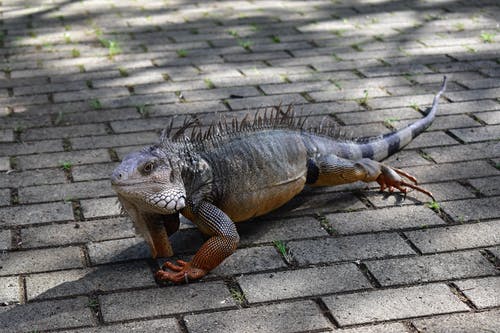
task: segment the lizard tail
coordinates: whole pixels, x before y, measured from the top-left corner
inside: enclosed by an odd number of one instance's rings
[[[412,141],[417,136],[430,126],[436,115],[439,98],[446,89],[447,78],[444,76],[443,82],[439,91],[435,96],[431,107],[428,111],[425,117],[396,132],[389,133],[373,140],[368,140],[364,143],[358,144],[359,149],[362,157],[373,159],[379,161],[395,153]]]

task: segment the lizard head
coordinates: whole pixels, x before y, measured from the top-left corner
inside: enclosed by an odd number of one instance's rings
[[[173,214],[184,208],[186,204],[186,193],[181,174],[181,168],[179,164],[179,159],[156,146],[151,146],[142,150],[128,154],[117,168],[113,172],[111,176],[111,183],[121,200],[125,200],[145,211],[160,214]]]

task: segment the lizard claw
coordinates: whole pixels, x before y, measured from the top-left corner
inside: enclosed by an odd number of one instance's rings
[[[383,191],[387,188],[389,192],[393,192],[394,188],[398,189],[398,190],[406,195],[408,188],[410,188],[420,192],[431,197],[434,201],[435,199],[431,192],[422,188],[422,187],[416,185],[417,183],[417,179],[409,174],[399,169],[388,167],[382,164],[381,169],[381,174],[378,176],[377,181],[380,186],[380,190]],[[402,177],[406,178],[412,182],[412,183],[405,181]]]
[[[155,275],[156,278],[161,281],[171,281],[175,283],[187,283],[191,280],[201,279],[200,278],[207,274],[207,271],[199,268],[193,267],[190,262],[186,262],[182,260],[177,260],[177,265],[170,262],[166,262],[162,265],[162,269],[158,270]],[[174,272],[164,271],[163,268],[167,268]]]

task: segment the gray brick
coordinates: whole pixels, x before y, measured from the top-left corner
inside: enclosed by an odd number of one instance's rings
[[[500,176],[493,176],[495,177],[490,177],[474,179],[469,180],[469,183],[473,186],[481,193],[487,196],[489,196],[500,195]]]
[[[311,240],[292,241],[287,244],[297,262],[301,265],[343,261],[349,261],[380,258],[401,255],[411,255],[415,252],[409,247],[405,241],[396,234],[373,234],[339,237],[333,237]]]
[[[327,214],[326,218],[335,231],[341,234],[347,234],[364,232],[368,232],[409,228],[444,224],[445,222],[441,219],[431,210],[424,206],[407,206],[405,207],[396,207],[365,211],[343,213]]]
[[[129,237],[133,237],[135,234],[131,221],[127,218],[113,218],[103,220],[80,222],[73,222],[65,224],[49,225],[21,229],[22,244],[22,248],[53,246],[84,243]]]
[[[493,88],[489,89],[480,89],[458,92],[445,92],[445,96],[454,102],[465,101],[485,99],[492,99],[497,98],[500,94],[500,88]]]
[[[9,205],[11,200],[10,201],[10,197],[11,191],[8,189],[0,189],[0,206],[4,206]]]
[[[263,247],[246,248],[238,250],[229,257],[225,259],[223,263],[210,273],[217,276],[221,276],[241,274],[256,272],[265,270],[278,269],[287,267],[274,247],[270,246],[261,246]]]
[[[99,296],[103,318],[106,323],[116,321],[180,313],[187,313],[192,311],[216,309],[221,309],[234,306],[234,303],[227,288],[220,282],[209,282],[205,283],[199,283],[180,286],[172,286],[165,288],[159,288],[126,292]],[[183,298],[183,302],[172,302],[172,300]]]
[[[483,111],[487,111],[496,110],[500,109],[500,104],[492,100],[476,100],[472,101],[462,102],[446,103],[448,104],[442,103],[439,106],[439,114],[443,115],[452,114],[457,114],[462,113],[464,114],[469,113],[473,113]]]
[[[101,104],[102,108],[119,108],[130,107],[145,106],[161,104],[170,103],[174,103],[179,101],[178,97],[173,93],[160,93],[162,94],[141,95],[123,96],[111,98],[104,98],[100,99]]]
[[[424,152],[430,155],[432,159],[439,163],[453,162],[489,158],[500,157],[500,143],[493,141],[495,142],[487,142],[476,144],[460,145],[440,148],[425,148]]]
[[[250,303],[254,303],[279,300],[291,298],[316,296],[322,294],[371,288],[371,286],[369,282],[355,265],[351,264],[345,264],[326,267],[311,268],[289,271],[259,274],[239,277],[238,281],[247,299]]]
[[[420,107],[429,106],[432,102],[434,95],[428,94],[423,95],[401,96],[382,97],[370,98],[370,94],[367,103],[371,108],[376,109],[394,108],[409,107],[413,105],[417,105]],[[443,99],[441,99],[440,104],[440,111],[444,103]]]
[[[267,220],[258,220],[241,223],[237,225],[240,236],[240,244],[246,245],[272,242],[276,240],[285,240],[296,239],[304,237],[308,237],[327,236],[328,234],[320,225],[316,219],[309,217],[303,217],[287,219],[280,218],[276,218]]]
[[[117,215],[121,215],[121,205],[116,197],[110,198],[93,199],[83,200],[80,201],[83,214],[85,218],[90,218],[103,217]]]
[[[413,325],[417,328],[419,332],[426,333],[447,333],[451,332],[456,333],[466,333],[482,331],[485,332],[496,332],[500,331],[500,323],[498,319],[500,312],[499,310],[493,310],[491,311],[455,314],[442,316],[431,318],[416,319],[412,320]]]
[[[418,179],[420,183],[443,181],[457,180],[488,176],[494,175],[498,175],[498,170],[485,161],[473,161],[471,162],[463,162],[451,164],[443,164],[419,166],[405,168],[405,172],[409,173]],[[431,154],[433,159],[436,154]],[[467,159],[468,155],[462,158]],[[427,152],[426,148],[425,152]]]
[[[108,121],[120,120],[129,119],[127,120],[141,118],[141,116],[135,107],[133,108],[107,109],[92,111],[88,110],[84,112],[62,112],[60,117],[58,113],[54,119],[59,120],[60,118],[60,125],[76,125],[90,123],[100,123]]]
[[[113,170],[117,167],[118,163],[101,163],[99,164],[94,164],[78,166],[73,167],[71,171],[74,181],[78,182],[79,181],[83,181],[101,179],[109,179],[110,176]]]
[[[409,333],[408,329],[401,323],[390,323],[388,324],[380,324],[376,325],[364,326],[353,328],[347,329],[340,331],[343,333]]]
[[[107,150],[103,149],[96,149],[94,150],[87,150],[75,152],[69,152],[51,153],[21,156],[17,158],[20,168],[25,170],[49,167],[60,167],[63,162],[71,162],[72,165],[77,165],[94,163],[105,162],[109,162],[111,161]]]
[[[463,281],[459,281],[455,282],[455,283],[464,294],[480,309],[491,307],[498,306],[500,305],[500,296],[498,292],[500,289],[500,276],[495,276],[493,277],[487,277],[479,279],[472,279]]]
[[[463,200],[447,202],[442,204],[442,208],[456,221],[461,222],[465,221],[474,220],[493,218],[500,218],[500,211],[497,209],[498,205],[498,198],[479,198],[477,199]]]
[[[71,299],[39,302],[20,305],[10,306],[0,309],[0,332],[27,331],[34,331],[87,326],[94,325],[91,310],[88,306],[90,300],[86,297],[77,297]]]
[[[148,263],[135,261],[130,263],[113,265],[100,266],[96,268],[73,270],[68,270],[57,272],[37,274],[32,274],[26,277],[26,290],[28,301],[46,299],[99,292],[107,292],[122,289],[148,287],[155,286],[155,282]]]
[[[127,238],[123,239],[111,240],[106,241],[91,243],[87,245],[88,250],[91,263],[94,265],[124,261],[135,259],[149,258],[151,256],[148,245],[140,238]]]
[[[95,136],[76,138],[70,140],[72,145],[73,149],[106,148],[109,148],[117,146],[123,146],[139,144],[146,145],[154,143],[158,141],[158,134],[151,131],[147,132],[124,134],[113,135],[99,136]]]
[[[4,230],[0,231],[0,251],[5,250],[9,250],[11,247],[11,232],[8,230]]]
[[[5,306],[14,303],[20,303],[21,299],[21,294],[19,278],[17,277],[0,277],[0,305]]]
[[[185,91],[194,90],[202,90],[208,88],[207,83],[201,80],[189,80],[191,81],[173,82],[163,82],[154,84],[140,85],[134,85],[134,94],[155,94],[169,92]]]
[[[250,97],[239,99],[230,99],[227,101],[233,110],[248,109],[254,109],[259,108],[279,105],[280,104],[284,106],[291,104],[297,105],[307,103],[307,102],[301,95],[297,94],[290,94],[286,95],[280,95],[264,96]]]
[[[398,168],[402,168],[406,169],[408,167],[415,166],[430,165],[434,163],[424,158],[422,154],[417,151],[413,150],[406,150],[404,149],[400,151],[384,160],[384,164],[386,164],[392,167]]]
[[[16,143],[0,144],[0,155],[24,155],[36,153],[52,152],[63,151],[62,142],[61,140],[46,140],[42,141],[26,142],[20,143]]]
[[[347,325],[358,324],[388,320],[408,318],[417,316],[421,316],[462,311],[467,311],[468,307],[463,303],[458,300],[446,285],[442,284],[428,284],[430,285],[408,287],[406,288],[382,290],[371,291],[345,295],[336,295],[323,298],[326,304],[340,325]]]
[[[51,185],[46,185],[21,188],[19,190],[19,201],[22,203],[29,203],[49,201],[58,201],[62,200],[67,201],[74,199],[89,198],[95,198],[114,195],[115,193],[111,187],[108,180],[103,180],[101,181],[92,181],[75,183]]]
[[[66,203],[58,202],[56,203],[41,204],[22,206],[12,206],[0,208],[0,223],[5,226],[16,225],[16,226],[30,224],[69,220],[73,220],[73,213],[71,203]]]
[[[244,333],[262,332],[275,333],[288,333],[302,331],[318,331],[329,330],[331,326],[328,321],[321,313],[315,304],[310,300],[298,302],[268,305],[264,306],[226,311],[207,314],[189,315],[185,317],[186,324],[190,333],[212,332],[213,333],[235,332]]]
[[[459,82],[464,85],[470,89],[494,88],[495,88],[500,86],[498,79],[494,78],[481,78],[483,79],[467,80],[456,80]]]
[[[437,116],[433,123],[428,130],[430,131],[445,130],[453,128],[476,127],[480,126],[480,123],[475,120],[468,115],[458,114],[459,115]]]
[[[498,141],[500,138],[500,125],[495,126],[490,126],[475,128],[453,129],[450,132],[452,133],[463,141],[467,143],[479,142],[480,141],[494,140]]]
[[[374,97],[387,96],[388,94],[380,88],[372,87],[374,88],[369,87],[367,88],[345,89],[338,91],[337,89],[328,91],[312,92],[307,93],[317,102],[332,101],[346,99],[351,100],[363,98],[365,97],[367,92],[369,97],[367,98]]]
[[[240,96],[242,97],[259,96],[260,92],[256,88],[252,87],[235,87],[233,88],[222,88],[210,89],[195,91],[183,91],[184,98],[188,101],[212,100],[219,99],[231,99],[231,95]]]
[[[405,232],[406,236],[424,253],[429,253],[481,247],[493,246],[500,242],[499,236],[497,231],[500,226],[500,221],[485,222],[444,227],[440,228],[435,228],[424,230]]]
[[[474,277],[488,275],[494,275],[496,271],[492,264],[477,251],[471,251],[469,252],[460,252],[439,254],[409,258],[379,260],[366,262],[368,268],[379,282],[384,286],[404,284],[413,284],[425,282],[463,278]]]
[[[10,161],[9,157],[0,157],[0,171],[6,171],[11,170]]]
[[[64,248],[59,248],[35,250],[8,252],[1,255],[2,259],[2,267],[0,270],[0,276],[24,273],[29,273],[82,267],[82,253],[78,247],[68,247]]]
[[[160,331],[175,333],[183,333],[177,322],[175,318],[163,318],[153,320],[141,321],[125,323],[110,325],[102,326],[91,328],[86,328],[68,331],[60,331],[66,333],[104,333],[127,332],[137,332]]]
[[[94,89],[80,90],[76,92],[62,92],[53,94],[53,99],[55,103],[67,102],[83,100],[89,100],[94,99],[107,98],[111,96],[127,96],[131,93],[124,87],[114,87],[112,88],[106,88]]]
[[[500,124],[500,111],[490,111],[492,112],[487,112],[475,113],[474,116],[475,116],[486,123],[487,124],[491,125],[495,125]]]
[[[58,183],[63,183],[67,181],[62,169],[46,169],[44,170],[32,170],[17,172],[4,173],[0,174],[0,187],[22,187],[34,185],[40,185]]]
[[[201,113],[206,112],[213,113],[221,111],[228,111],[227,107],[220,101],[204,101],[200,102],[175,103],[162,105],[158,105],[152,106],[148,109],[151,117],[160,117],[165,116],[193,114]]]
[[[312,81],[314,82],[303,83],[305,82],[293,83],[272,84],[264,85],[259,85],[266,95],[278,94],[293,93],[298,93],[312,91],[316,91],[331,90],[335,92],[338,91],[338,88],[330,82],[326,81]]]
[[[383,122],[387,120],[394,119],[400,120],[403,119],[416,119],[421,118],[421,115],[411,108],[403,108],[383,109],[377,110],[356,112],[340,113],[336,113],[336,116],[346,124],[349,125],[378,122]]]
[[[0,129],[0,142],[13,142],[14,140],[14,134],[13,130],[9,129]]]
[[[111,122],[111,126],[114,132],[117,133],[135,132],[142,131],[151,131],[149,136],[151,139],[150,143],[158,140],[158,135],[152,132],[156,130],[161,130],[166,128],[169,126],[171,118],[170,117],[166,119],[162,118],[154,117],[156,118],[141,119],[130,121],[132,120],[117,121]],[[154,138],[151,136],[154,134]]]

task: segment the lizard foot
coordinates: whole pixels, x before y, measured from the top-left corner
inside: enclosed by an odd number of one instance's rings
[[[182,260],[177,260],[177,265],[170,262],[165,262],[162,267],[162,269],[156,272],[155,276],[158,280],[165,281],[171,281],[175,283],[187,283],[191,280],[199,279],[207,274],[207,271],[199,268],[193,267],[190,262],[186,262]],[[173,272],[163,271],[164,267],[169,269]]]
[[[380,186],[380,190],[383,191],[387,188],[389,192],[393,193],[393,188],[395,188],[406,195],[408,188],[410,188],[420,192],[431,197],[434,201],[435,199],[430,191],[426,190],[421,187],[417,186],[417,182],[416,178],[405,172],[399,169],[388,167],[382,164],[381,169],[381,174],[378,176],[377,181]],[[404,180],[405,178],[411,181],[411,183]]]

